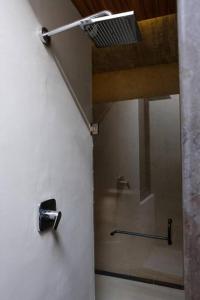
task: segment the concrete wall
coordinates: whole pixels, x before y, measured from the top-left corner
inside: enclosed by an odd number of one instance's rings
[[[8,300],[67,300],[94,300],[93,232],[92,169],[92,139],[68,88],[60,73],[53,57],[54,52],[45,48],[38,37],[38,31],[40,24],[28,0],[10,0],[1,2],[0,19],[0,150],[0,229],[1,236],[0,259],[0,280],[1,299]],[[64,52],[68,61],[67,75],[70,79],[77,95],[88,112],[90,105],[90,79],[91,67],[90,58],[91,52],[90,45],[85,37],[74,31],[70,36],[65,36],[61,43],[53,44]],[[48,232],[42,235],[37,232],[37,207],[40,202],[50,198],[56,198],[58,209],[62,211],[63,217],[56,233]],[[79,16],[70,1],[41,1],[41,5],[46,16],[50,16],[53,25],[61,25],[65,16],[66,23]],[[35,1],[40,11],[40,3]],[[83,50],[80,59],[80,48]]]
[[[187,300],[196,300],[200,299],[200,290],[199,286],[200,270],[200,210],[200,137],[199,133],[200,115],[200,100],[199,102],[200,88],[199,82],[200,74],[200,54],[199,23],[199,14],[200,10],[199,1],[193,1],[181,0],[176,2],[178,3],[178,24],[179,50],[180,72],[181,115],[182,121],[181,125],[182,143],[182,173],[184,225],[184,263],[185,292]]]

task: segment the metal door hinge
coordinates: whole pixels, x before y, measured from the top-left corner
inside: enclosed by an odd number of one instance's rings
[[[99,133],[99,124],[97,123],[92,123],[90,126],[90,131],[91,135],[98,135]]]

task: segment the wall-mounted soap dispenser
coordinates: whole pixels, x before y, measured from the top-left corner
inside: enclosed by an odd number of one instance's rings
[[[41,232],[51,229],[56,230],[58,226],[62,216],[62,213],[57,211],[56,210],[56,200],[54,199],[50,199],[40,203],[38,209],[38,231]]]

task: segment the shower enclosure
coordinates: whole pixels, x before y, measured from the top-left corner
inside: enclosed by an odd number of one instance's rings
[[[95,239],[96,261],[96,272],[98,273],[152,282],[182,288],[183,282],[182,241],[182,215],[181,192],[180,126],[179,109],[179,95],[175,95],[161,99],[132,100],[110,103],[95,104],[94,113],[95,122],[99,123],[99,135],[95,136],[94,143],[95,196]],[[171,243],[167,240],[171,232]]]

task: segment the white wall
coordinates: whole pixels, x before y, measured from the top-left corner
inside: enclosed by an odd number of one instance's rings
[[[91,122],[92,117],[91,84],[91,43],[86,33],[77,27],[52,37],[50,50],[52,55],[57,58],[58,58],[65,73],[85,113]],[[50,30],[51,30],[74,21],[82,18],[70,0],[26,0],[29,1],[34,11],[36,16],[41,24]]]
[[[94,299],[93,242],[93,229],[92,180],[92,139],[50,52],[41,44],[37,32],[40,27],[37,17],[33,11],[28,0],[9,0],[1,2],[0,19],[0,233],[1,237],[0,248],[0,299],[5,300],[87,300]],[[73,38],[80,42],[79,49],[70,48],[71,39],[63,40],[63,48],[67,48],[66,54],[71,63],[68,71],[76,80],[74,87],[77,95],[83,95],[81,100],[89,106],[90,92],[81,78],[86,77],[88,87],[90,83],[91,63],[87,61],[90,56],[90,45],[84,36],[79,41],[79,33],[74,32]],[[37,206],[39,202],[51,198],[56,198],[58,209],[62,211],[63,217],[56,233],[38,234],[36,226],[37,220]],[[58,19],[60,11],[66,14],[66,21],[78,15],[69,1],[40,1],[46,4],[45,12]],[[79,61],[78,52],[83,47],[82,64],[78,65]]]
[[[111,104],[109,108],[106,104],[99,104],[95,105],[96,120],[103,115],[105,115],[103,119],[99,123],[99,134],[95,139],[95,174],[97,174],[97,186],[94,187],[99,191],[99,186],[102,193],[105,194],[105,191],[111,188],[116,189],[117,179],[119,176],[123,176],[130,181],[131,189],[138,198],[139,196],[139,146],[138,141],[139,137],[138,116],[138,101],[124,101]],[[108,172],[109,173],[105,174],[105,165]]]

